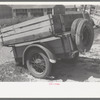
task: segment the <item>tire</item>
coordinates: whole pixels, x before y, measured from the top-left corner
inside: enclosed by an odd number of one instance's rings
[[[80,53],[86,52],[89,51],[93,43],[94,36],[94,32],[93,27],[87,19],[84,19],[80,21],[77,27],[75,38],[75,41],[78,49]]]
[[[35,49],[36,50],[32,49],[28,52],[26,59],[26,65],[28,69],[33,76],[37,78],[45,78],[50,74],[51,68],[51,63],[50,63],[48,58],[45,53],[41,50]]]
[[[82,18],[78,18],[74,20],[71,26],[71,36],[73,41],[75,41],[76,30],[79,22],[83,19]]]

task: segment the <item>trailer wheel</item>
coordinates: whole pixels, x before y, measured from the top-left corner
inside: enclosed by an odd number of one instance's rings
[[[86,19],[84,19],[80,21],[77,27],[75,41],[78,49],[80,53],[86,52],[89,51],[93,43],[94,36],[94,32],[92,24],[90,24],[90,22]]]
[[[30,72],[34,77],[39,78],[45,78],[50,74],[51,68],[51,63],[50,63],[48,58],[45,53],[41,50],[31,49],[28,53],[27,55],[26,62],[27,67]]]

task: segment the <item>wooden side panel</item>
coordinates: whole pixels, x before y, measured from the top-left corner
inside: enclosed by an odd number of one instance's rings
[[[4,34],[2,34],[3,38],[6,37],[10,36],[15,34],[15,31],[13,30],[11,30],[9,31]]]
[[[14,28],[24,27],[25,26],[38,23],[45,21],[50,19],[50,17],[53,18],[51,17],[53,16],[48,17],[50,16],[46,15],[41,17],[40,17],[29,20],[18,24],[14,25]]]
[[[40,34],[40,33],[49,32],[49,31],[51,28],[51,26],[46,26],[48,27],[44,27],[39,29],[26,32],[20,34],[16,34],[6,37],[4,37],[4,41],[15,39],[24,37],[33,35],[34,36]],[[43,34],[42,33],[42,35],[43,35]]]
[[[4,44],[7,44],[5,45],[9,44],[13,44],[25,42],[32,41],[39,39],[40,39],[51,36],[52,34],[53,33],[49,32],[49,30],[51,27],[52,26],[47,26],[49,27],[46,27],[39,29],[27,32],[20,34],[14,35],[7,37],[4,38],[3,41],[4,39]]]
[[[65,54],[66,55],[68,53],[72,51],[71,45],[72,45],[70,41],[70,34],[68,33],[65,34],[65,37],[63,38],[63,43],[62,41],[61,38],[50,41],[45,43],[50,47],[51,50],[53,50],[55,52],[55,54]],[[65,51],[64,50],[65,49]],[[66,53],[66,54],[65,53]]]
[[[50,41],[46,43],[47,45],[48,46],[49,46],[52,51],[56,54],[60,54],[65,52],[64,51],[60,37],[59,39]]]
[[[24,27],[20,28],[21,27],[17,28],[14,28],[13,33],[12,32],[12,31],[7,32],[4,34],[1,35],[4,37],[6,37],[17,34],[21,34],[25,32],[32,31],[30,30],[35,30],[43,27],[50,26],[50,21],[49,20],[47,21],[36,24]]]
[[[19,33],[20,33],[31,30],[35,30],[43,27],[50,26],[50,21],[48,20],[49,21],[42,22],[38,24],[33,25],[21,28],[19,28],[15,29],[16,34]]]
[[[29,25],[34,24],[48,20],[49,20],[49,16],[47,15],[45,16],[44,16],[33,19],[20,23],[13,26],[13,25],[2,29],[1,30],[2,33],[13,29],[13,27],[15,28],[24,27]]]
[[[8,27],[3,29],[2,30],[3,34],[2,32],[3,41],[5,45],[14,44],[25,42],[33,41],[35,40],[44,38],[52,36],[52,31],[53,31],[51,26],[52,26],[50,21],[52,20],[50,16],[46,15],[46,16],[41,17],[27,21],[23,22],[24,23],[17,24],[13,26]]]
[[[6,28],[1,29],[1,33],[9,32],[10,31],[14,29],[14,28],[13,24],[12,26],[4,27]]]

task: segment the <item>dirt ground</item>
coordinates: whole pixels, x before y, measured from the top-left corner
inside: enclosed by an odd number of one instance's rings
[[[0,46],[0,81],[3,82],[23,82],[27,81],[36,82],[100,82],[100,32],[100,28],[96,28],[94,32],[95,36],[94,42],[92,47],[90,51],[86,54],[84,55],[80,55],[79,60],[78,59],[77,63],[71,63],[60,61],[58,62],[53,66],[51,76],[46,79],[37,79],[32,76],[28,71],[27,69],[21,66],[16,66],[13,58],[13,54],[11,48],[3,47]]]

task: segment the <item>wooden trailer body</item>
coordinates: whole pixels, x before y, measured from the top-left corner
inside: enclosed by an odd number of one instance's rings
[[[22,58],[22,54],[23,54],[25,48],[29,45],[33,43],[38,43],[43,45],[49,48],[50,49],[52,49],[53,53],[54,54],[58,57],[55,58],[61,58],[65,56],[62,55],[71,54],[72,51],[74,51],[73,45],[71,40],[70,33],[71,25],[74,20],[80,17],[81,19],[82,17],[82,13],[78,12],[74,12],[74,17],[72,13],[68,13],[65,15],[47,15],[37,18],[33,19],[20,23],[10,26],[6,27],[2,29],[1,30],[2,35],[1,33],[2,42],[4,46],[12,46],[14,49],[13,49],[14,53],[16,59]],[[62,37],[62,35],[65,35],[65,38]],[[69,56],[67,56],[64,57],[68,57]],[[64,46],[66,47],[63,47]],[[16,48],[16,51],[15,49]]]
[[[22,56],[24,51],[27,46],[35,43],[36,44],[41,44],[45,46],[52,51],[55,56],[56,54],[56,58],[62,58],[67,57],[65,58],[71,57],[67,55],[71,55],[75,50],[76,52],[76,48],[74,48],[70,35],[71,26],[74,20],[78,18],[82,18],[83,16],[81,12],[73,12],[73,14],[69,12],[63,15],[47,15],[26,21],[16,24],[6,27],[1,29],[1,36],[2,42],[4,46],[9,46],[13,47],[14,55],[15,55],[15,59],[20,59],[21,61]],[[64,39],[63,37],[64,34]],[[87,17],[87,14],[86,15]],[[88,18],[89,20],[89,17]]]

